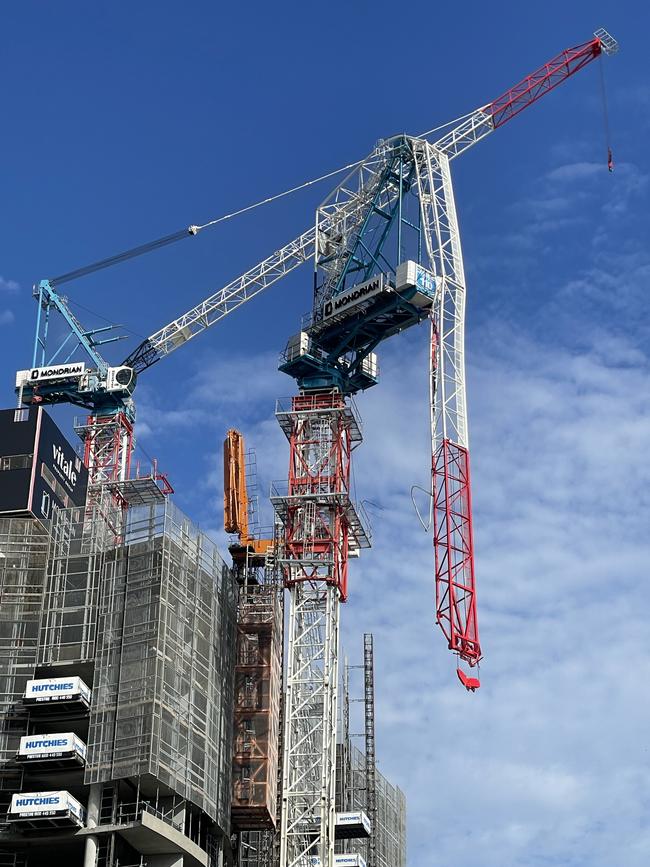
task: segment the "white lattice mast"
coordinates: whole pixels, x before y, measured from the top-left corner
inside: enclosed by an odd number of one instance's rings
[[[333,865],[335,818],[335,789],[339,621],[340,603],[347,598],[347,573],[349,552],[370,543],[350,499],[350,460],[352,448],[361,441],[360,425],[350,405],[335,388],[324,391],[304,392],[294,398],[289,406],[278,405],[277,418],[290,443],[289,483],[274,485],[272,501],[284,528],[284,547],[279,560],[290,595],[284,736],[280,865],[284,867],[312,867],[315,856],[324,867]]]

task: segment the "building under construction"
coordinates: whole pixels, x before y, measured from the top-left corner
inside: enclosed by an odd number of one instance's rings
[[[0,742],[0,866],[5,867],[50,867],[54,847],[58,864],[89,867],[178,867],[182,865],[274,867],[279,859],[284,623],[283,593],[273,546],[232,543],[232,565],[227,565],[214,544],[164,495],[154,478],[135,479],[88,494],[83,465],[43,408],[0,412],[5,454],[0,456]],[[352,784],[337,808],[364,809],[358,753],[342,745],[339,759],[351,765],[344,778]],[[384,852],[383,782],[378,783],[378,853]],[[380,854],[376,867],[403,867],[403,859],[385,861]],[[367,842],[357,841],[354,852],[361,858]],[[390,834],[403,837],[403,828],[391,825]]]

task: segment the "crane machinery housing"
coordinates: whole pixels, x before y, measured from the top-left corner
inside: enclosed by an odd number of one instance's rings
[[[588,41],[560,53],[498,98],[460,119],[438,138],[400,134],[382,141],[338,184],[317,209],[314,226],[142,342],[115,368],[100,356],[99,346],[118,338],[109,329],[85,331],[57,290],[57,279],[43,281],[37,286],[38,314],[32,369],[17,372],[16,385],[20,404],[70,402],[91,412],[80,426],[91,488],[128,478],[133,441],[134,389],[139,375],[311,258],[314,264],[313,305],[282,354],[279,367],[297,381],[298,395],[277,404],[276,417],[289,443],[289,478],[272,486],[271,500],[282,528],[283,543],[276,554],[289,594],[288,655],[285,686],[281,803],[280,867],[332,867],[334,860],[339,608],[348,596],[348,560],[370,544],[370,533],[361,510],[353,503],[350,482],[351,455],[363,436],[353,396],[379,382],[377,348],[386,339],[426,319],[430,322],[431,505],[435,567],[436,617],[451,651],[472,669],[481,659],[475,584],[464,351],[465,277],[450,163],[604,53],[613,55],[619,46],[602,28]],[[51,352],[48,343],[49,318],[56,310],[70,329],[64,341]],[[461,671],[458,676],[468,689],[475,690],[480,682]],[[79,346],[90,359],[90,368],[73,357]]]

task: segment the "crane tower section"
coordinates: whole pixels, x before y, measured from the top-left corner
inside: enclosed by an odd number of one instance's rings
[[[290,403],[278,402],[276,416],[290,446],[288,482],[274,483],[271,500],[284,531],[279,561],[290,596],[282,791],[282,828],[280,862],[283,867],[307,867],[313,863],[331,864],[334,850],[335,824],[335,788],[339,607],[347,596],[348,558],[371,543],[363,518],[353,504],[350,493],[350,461],[352,449],[361,441],[360,423],[352,405],[337,389],[299,393]]]

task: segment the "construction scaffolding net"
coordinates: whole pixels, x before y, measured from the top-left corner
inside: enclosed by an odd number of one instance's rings
[[[375,769],[375,804],[376,808],[375,847],[375,859],[376,867],[406,867],[406,801],[404,793],[398,787],[391,784],[379,771]],[[346,750],[340,744],[337,749],[337,778],[345,782],[345,786],[337,786],[337,810],[344,811],[367,810],[367,783],[365,754],[348,742]],[[369,856],[369,841],[365,839],[356,839],[336,843],[337,853],[349,853],[361,855],[367,863]]]
[[[60,667],[65,665],[92,666],[94,660],[99,594],[106,550],[115,544],[114,534],[110,531],[102,510],[98,507],[88,511],[82,508],[74,508],[58,511],[49,525],[51,541],[47,565],[47,577],[43,604],[38,659],[39,667]],[[77,668],[76,673],[83,673]]]
[[[89,734],[89,753],[85,784],[137,777],[143,789],[165,787],[199,807],[227,833],[230,823],[232,734],[236,593],[235,581],[213,542],[170,502],[129,509],[122,545],[105,550],[98,609],[95,672]]]
[[[236,602],[236,585],[215,544],[169,501],[130,509],[119,545],[98,506],[91,511],[76,508],[59,511],[46,529],[33,518],[0,518],[0,751],[5,762],[15,755],[20,737],[26,733],[26,715],[21,703],[28,678],[76,672],[87,678],[93,689],[86,784],[147,774],[197,805],[226,829],[230,806],[230,778]],[[20,790],[19,771],[5,775],[7,791]]]
[[[0,807],[0,817],[5,815],[13,792],[20,791],[22,782],[22,771],[12,764],[18,749],[20,738],[27,733],[28,716],[22,702],[28,680],[34,676],[39,644],[39,627],[42,612],[49,538],[43,526],[34,518],[0,518]]]
[[[274,828],[276,824],[280,703],[281,698],[282,632],[282,619],[281,588],[272,584],[266,585],[241,587],[237,621],[237,656],[235,672],[235,695],[232,817],[235,827],[249,830]]]

